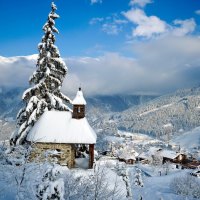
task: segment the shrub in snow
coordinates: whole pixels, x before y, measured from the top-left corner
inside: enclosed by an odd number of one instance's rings
[[[64,182],[63,178],[60,178],[60,172],[59,167],[53,167],[49,169],[48,169],[44,175],[41,184],[37,186],[37,199],[42,200],[54,200],[52,199],[59,200],[64,200]]]
[[[191,197],[199,199],[200,197],[200,183],[198,179],[189,175],[185,175],[187,176],[177,177],[175,177],[171,182],[170,186],[171,188],[176,194],[188,197]]]
[[[135,179],[134,181],[136,186],[143,187],[143,183],[141,173],[141,171],[138,167],[136,170]]]
[[[37,68],[36,70],[30,78],[30,83],[35,85],[25,91],[22,97],[26,104],[24,108],[20,110],[17,116],[17,122],[18,130],[12,134],[10,142],[13,144],[19,144],[23,143],[26,138],[27,134],[31,128],[39,118],[43,114],[45,110],[53,110],[51,109],[60,110],[70,110],[63,102],[64,101],[68,103],[72,101],[68,97],[62,94],[60,90],[64,78],[67,73],[67,68],[65,64],[61,58],[58,48],[54,45],[55,41],[55,37],[54,33],[59,33],[55,26],[55,19],[60,17],[54,12],[57,10],[56,6],[53,2],[51,6],[52,9],[48,16],[47,22],[43,26],[44,35],[42,39],[41,43],[38,44],[38,48],[39,52],[36,66]]]

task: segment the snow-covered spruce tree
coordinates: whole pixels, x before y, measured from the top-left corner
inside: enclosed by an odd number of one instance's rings
[[[55,167],[55,166],[49,169],[48,169],[43,177],[42,182],[41,184],[37,186],[37,192],[36,196],[38,200],[64,200],[64,180],[60,177],[61,173],[59,167]]]
[[[64,78],[67,73],[67,68],[65,64],[61,58],[58,48],[54,45],[55,41],[55,37],[54,33],[59,33],[55,26],[55,19],[60,18],[55,12],[57,9],[56,5],[52,2],[51,7],[52,9],[48,16],[47,22],[43,26],[44,35],[42,39],[41,43],[38,44],[38,48],[39,52],[36,66],[37,68],[36,70],[30,78],[29,81],[33,86],[25,91],[22,97],[26,104],[24,108],[20,110],[17,116],[17,126],[18,130],[12,135],[10,140],[11,144],[22,144],[25,140],[28,133],[34,124],[44,112],[46,110],[53,110],[51,109],[60,110],[69,110],[68,106],[67,106],[62,102],[71,103],[70,99],[64,95],[60,91]]]
[[[134,183],[135,181],[135,186],[143,187],[143,183],[141,173],[141,171],[138,167],[136,170],[135,178]]]

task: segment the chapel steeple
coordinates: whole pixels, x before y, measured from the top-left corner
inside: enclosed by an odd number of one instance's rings
[[[73,106],[73,111],[72,118],[79,119],[81,119],[85,117],[85,110],[86,100],[84,98],[83,93],[81,89],[81,87],[79,87],[79,91],[78,89],[76,96],[72,102]]]

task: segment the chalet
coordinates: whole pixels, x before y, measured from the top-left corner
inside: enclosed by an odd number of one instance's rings
[[[200,169],[200,161],[194,160],[187,160],[186,162],[182,164],[182,168],[193,169]]]
[[[136,159],[137,161],[143,164],[149,164],[150,162],[150,158],[148,153],[147,152],[143,152],[137,156]]]
[[[182,164],[186,162],[187,160],[187,155],[183,153],[177,153],[177,155],[173,161],[173,162],[177,163],[181,163]]]
[[[43,114],[35,124],[29,133],[27,137],[27,141],[34,144],[34,148],[31,155],[31,159],[34,159],[40,157],[44,158],[45,153],[49,151],[51,152],[48,157],[48,159],[56,158],[58,162],[62,165],[66,165],[70,168],[73,168],[75,165],[75,157],[80,154],[80,149],[77,148],[81,146],[82,150],[85,150],[89,155],[88,167],[91,168],[93,167],[94,155],[94,146],[96,142],[96,135],[94,131],[89,124],[85,116],[85,110],[86,102],[83,95],[81,88],[80,87],[75,98],[72,102],[73,106],[73,112],[69,111],[54,111],[56,110],[49,111],[45,111]]]
[[[133,150],[132,151],[129,149],[126,149],[122,150],[122,151],[118,153],[118,160],[122,162],[125,162],[127,164],[134,164],[136,161],[136,156],[138,156],[138,153]]]
[[[153,147],[151,147],[148,152],[144,152],[140,154],[137,158],[137,160],[146,163],[151,162],[153,160],[159,158],[162,163],[163,164],[167,162],[177,163],[178,164],[182,164],[186,162],[187,160],[187,156],[185,154],[181,153],[177,153],[174,151],[166,149],[159,148]]]
[[[135,156],[127,156],[125,157],[119,157],[119,161],[121,162],[125,162],[127,164],[135,164],[136,160]]]

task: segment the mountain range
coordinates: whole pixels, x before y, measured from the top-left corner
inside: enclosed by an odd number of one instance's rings
[[[151,135],[160,138],[164,137],[167,135],[180,134],[183,132],[188,131],[196,127],[200,126],[200,87],[194,87],[194,88],[179,90],[174,93],[165,95],[157,98],[144,104],[140,106],[132,107],[120,113],[116,113],[110,116],[110,120],[115,123],[118,129],[134,132],[138,132]]]
[[[86,98],[87,104],[87,115],[89,120],[94,120],[95,118],[102,119],[104,115],[119,112],[121,112],[129,108],[144,104],[144,103],[156,98],[158,96],[150,95],[122,95],[102,96],[98,95],[100,96],[95,96]],[[1,87],[0,90],[0,118],[1,122],[0,125],[0,129],[4,133],[3,135],[0,131],[0,137],[4,138],[3,139],[7,138],[7,135],[10,135],[10,132],[14,131],[15,127],[15,122],[16,116],[19,110],[23,107],[23,103],[21,98],[25,88],[19,87],[11,88],[5,87]]]
[[[200,87],[195,87],[193,88],[179,90],[174,93],[168,94],[160,97],[151,95],[129,95],[95,96],[86,98],[87,104],[87,117],[93,127],[97,130],[101,130],[107,134],[115,134],[117,130],[123,130],[133,132],[137,132],[154,136],[157,138],[165,139],[171,137],[175,134],[177,136],[196,127],[200,126]],[[23,92],[25,88],[12,88],[0,87],[0,117],[1,121],[0,126],[0,133],[4,132],[3,138],[6,138],[15,128],[15,122],[16,114],[23,105],[21,98]]]

